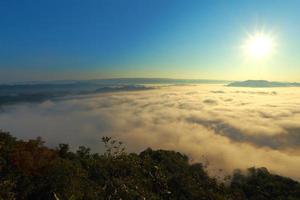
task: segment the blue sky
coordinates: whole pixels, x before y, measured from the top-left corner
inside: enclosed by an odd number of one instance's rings
[[[27,0],[0,1],[0,82],[13,81],[39,80],[77,79],[128,77],[153,77],[186,78],[224,79],[231,80],[254,79],[265,79],[291,81],[300,81],[300,63],[298,55],[300,51],[300,12],[300,1],[292,0],[283,1],[269,0],[234,1],[210,0],[204,1],[150,0],[102,0],[53,0],[49,1]],[[247,34],[251,34],[262,30],[271,34],[276,38],[276,49],[269,57],[259,61],[246,57],[240,46],[247,38]]]

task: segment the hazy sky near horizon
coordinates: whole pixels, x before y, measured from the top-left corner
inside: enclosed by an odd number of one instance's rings
[[[75,0],[54,0],[50,1],[26,0],[0,1],[0,81],[50,80],[65,79],[80,79],[126,77],[150,77],[222,79],[231,80],[254,79],[265,79],[283,81],[300,81],[300,61],[298,55],[300,51],[300,27],[299,23],[300,15],[300,1],[292,0],[281,1],[277,0],[221,1],[210,0],[204,1],[154,0],[149,1],[143,0],[89,0],[85,1]],[[249,36],[261,31],[275,39],[273,53],[260,60],[246,57],[241,46]]]

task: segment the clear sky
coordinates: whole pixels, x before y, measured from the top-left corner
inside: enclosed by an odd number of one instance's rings
[[[284,81],[300,81],[300,0],[252,0],[246,1],[218,0],[195,1],[175,0],[57,0],[42,1],[38,0],[8,0],[0,2],[0,82],[11,81],[104,78],[129,77],[151,77],[217,79],[235,80],[252,79],[264,79]],[[271,36],[274,40],[274,46],[271,54],[259,60],[245,55],[245,50],[241,47],[249,36],[258,32],[263,32]]]

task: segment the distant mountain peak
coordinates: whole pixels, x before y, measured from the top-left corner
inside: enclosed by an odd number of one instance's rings
[[[248,80],[244,81],[239,81],[233,82],[227,85],[227,86],[232,87],[253,87],[257,88],[264,87],[300,87],[300,83],[292,82],[294,83],[286,82],[276,82],[264,80]]]

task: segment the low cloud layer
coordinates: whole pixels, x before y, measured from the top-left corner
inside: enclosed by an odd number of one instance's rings
[[[74,149],[81,145],[89,146],[95,151],[102,151],[101,139],[102,135],[112,136],[125,142],[129,151],[140,151],[148,147],[178,150],[187,154],[195,161],[202,161],[204,157],[209,160],[212,171],[221,168],[229,173],[235,168],[245,168],[253,166],[264,166],[277,173],[300,180],[300,88],[275,88],[265,89],[231,88],[218,85],[198,85],[182,86],[169,86],[154,90],[131,92],[110,93],[82,98],[72,98],[61,101],[49,101],[38,104],[28,104],[5,107],[0,114],[0,128],[6,131],[10,131],[14,136],[25,139],[40,136],[46,140],[48,145],[52,146],[61,143],[70,143]]]

